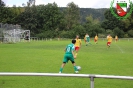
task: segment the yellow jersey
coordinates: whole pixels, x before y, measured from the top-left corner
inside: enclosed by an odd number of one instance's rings
[[[108,42],[112,42],[112,37],[110,36],[107,37]]]
[[[115,36],[115,39],[118,39],[118,36]]]
[[[98,40],[98,36],[95,36],[95,40]]]
[[[80,47],[81,43],[81,39],[74,39],[76,40],[75,47]]]

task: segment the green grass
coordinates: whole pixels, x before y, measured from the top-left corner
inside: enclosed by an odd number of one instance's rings
[[[69,39],[64,41],[37,41],[29,42],[31,43],[26,42],[14,44],[0,44],[0,72],[28,72],[49,73],[58,73],[59,71],[60,66],[62,63],[62,61],[64,53],[64,49],[66,45],[70,43]],[[82,42],[82,46],[79,52],[76,60],[76,64],[82,67],[81,74],[93,74],[112,75],[129,76],[133,76],[133,56],[132,58],[133,52],[133,41],[122,40],[116,43],[114,42],[112,43],[110,48],[108,50],[106,46],[106,41],[100,40],[99,40],[98,44],[94,44],[93,40],[92,45],[86,46],[85,45],[83,41]],[[88,78],[77,78],[71,77],[73,78],[63,77],[38,77],[20,76],[22,77],[16,76],[0,76],[0,88],[90,88],[90,79]],[[96,77],[95,82],[95,88],[132,88],[133,84],[132,80],[128,80],[108,79],[97,79]],[[70,62],[65,66],[65,67],[63,71],[65,73],[74,73],[74,70]]]

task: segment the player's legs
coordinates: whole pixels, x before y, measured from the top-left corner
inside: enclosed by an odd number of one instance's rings
[[[63,62],[60,69],[59,73],[62,73],[64,67],[66,63],[67,62]]]
[[[63,69],[65,65],[68,61],[69,60],[67,56],[68,55],[65,55],[63,61],[62,65],[61,65],[59,73],[62,73]]]
[[[107,47],[109,48],[111,43],[112,42],[107,42]]]
[[[88,43],[89,44],[91,45],[90,40],[89,38]]]
[[[75,73],[78,73],[78,71],[75,63],[72,63],[74,68]]]
[[[86,44],[86,46],[88,46],[88,42],[89,43],[87,39]]]
[[[71,63],[72,62],[74,69],[75,73],[79,73],[78,72],[75,61],[74,60],[73,56],[71,56],[70,59]]]
[[[79,47],[75,47],[76,55],[75,53],[76,57],[79,50]]]
[[[95,44],[97,44],[97,39],[95,39]]]
[[[86,40],[84,38],[84,40],[86,44]]]
[[[107,41],[107,45],[108,47],[108,43]]]
[[[115,39],[115,42],[119,41],[117,40],[119,39]]]

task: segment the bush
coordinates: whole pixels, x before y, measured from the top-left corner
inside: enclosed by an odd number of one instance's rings
[[[129,37],[133,37],[133,30],[129,30],[128,33]]]
[[[124,38],[128,38],[129,37],[127,33],[125,35],[124,33]]]
[[[73,31],[70,31],[70,34],[73,34],[73,36],[72,37],[76,37],[76,35],[79,35],[80,36],[80,38],[84,38],[85,35],[86,34],[86,31],[85,28],[82,25],[75,25],[75,26],[73,26]],[[72,33],[71,33],[72,32]]]
[[[101,38],[106,38],[106,35],[104,34],[98,34],[98,37]]]
[[[113,32],[115,37],[116,34],[117,36],[123,38],[124,36],[124,31],[119,29],[118,27],[116,28],[114,28]]]
[[[36,35],[36,37],[41,38],[54,38],[58,36],[58,32],[53,31],[51,30],[47,31],[43,31],[42,33]]]
[[[111,36],[114,36],[114,34],[112,30],[108,29],[107,31],[106,29],[106,35],[107,33],[106,37],[109,33]]]
[[[70,36],[69,31],[63,31],[58,35],[62,38],[69,38],[69,34]]]

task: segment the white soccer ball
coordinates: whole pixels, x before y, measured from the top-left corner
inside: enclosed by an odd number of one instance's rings
[[[76,66],[78,70],[81,70],[81,67],[80,66]]]

